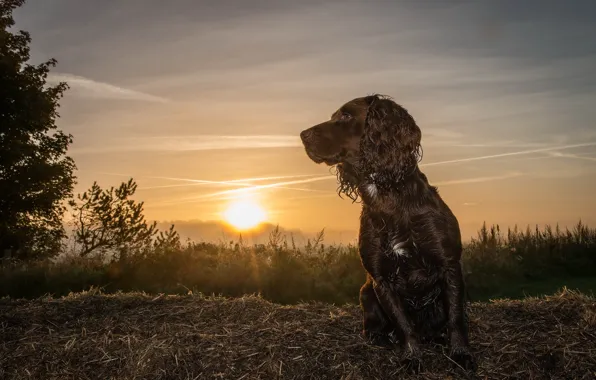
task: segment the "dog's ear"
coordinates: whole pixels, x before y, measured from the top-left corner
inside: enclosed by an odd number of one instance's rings
[[[416,166],[421,157],[421,132],[412,116],[402,107],[387,97],[374,95],[366,98],[369,103],[365,124],[364,133],[360,145],[362,165],[369,174],[376,173],[391,173],[395,180],[399,180]]]

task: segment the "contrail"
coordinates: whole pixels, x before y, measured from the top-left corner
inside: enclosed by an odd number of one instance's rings
[[[264,177],[257,177],[233,180],[219,181],[196,179],[172,177],[154,176],[144,176],[140,178],[162,179],[176,181],[190,182],[190,183],[174,185],[164,185],[140,187],[137,189],[141,190],[145,190],[163,188],[184,187],[188,186],[209,185],[231,186],[248,187],[257,186],[249,182],[279,179],[310,177],[316,176],[313,174],[299,174],[297,175],[274,176]],[[287,187],[280,185],[275,187],[288,190],[292,190],[310,192],[322,192],[319,190],[309,189],[305,188]],[[129,177],[131,176],[118,173],[109,173],[103,172],[102,174]]]
[[[83,147],[72,150],[78,154],[98,154],[116,152],[161,151],[185,152],[194,151],[227,150],[240,149],[277,148],[295,148],[303,146],[298,136],[286,135],[238,135],[234,136],[204,135],[190,135],[172,136],[162,135],[164,136],[131,137],[116,139],[109,141],[102,145]]]
[[[139,187],[138,190],[149,190],[169,188],[188,187],[204,185],[206,183],[185,183],[187,184],[164,185],[151,186]],[[279,186],[278,189],[292,190],[306,192],[320,192],[323,190],[318,190],[305,188],[289,187],[283,186]],[[247,184],[229,184],[232,185],[238,185],[242,187],[250,187],[255,185]],[[224,186],[228,184],[222,183],[221,186]]]
[[[595,157],[583,156],[572,154],[568,154],[557,152],[551,152],[550,154],[554,157],[558,157],[571,158],[583,160],[594,161],[596,161],[596,159]]]
[[[205,198],[210,198],[222,195],[236,194],[256,190],[270,188],[276,188],[279,186],[287,184],[304,183],[331,179],[337,177],[331,176],[325,176],[323,177],[317,177],[304,180],[291,181],[264,185],[260,185],[218,192],[196,197],[195,200],[205,200]],[[522,176],[522,173],[512,173],[500,176],[480,177],[434,183],[432,185],[444,186],[467,183],[474,183],[491,181],[512,178]]]
[[[560,150],[568,149],[591,146],[596,146],[596,142],[589,142],[591,143],[586,143],[553,147],[521,151],[505,153],[484,156],[450,160],[430,163],[420,164],[421,167],[426,166],[432,166],[448,164],[474,161],[511,156],[520,155]]]
[[[230,182],[234,182],[253,181],[260,181],[278,179],[298,178],[303,177],[313,177],[316,175],[312,174],[298,174],[296,175],[272,176],[266,177],[258,177],[242,179],[234,180],[230,180]]]
[[[237,191],[233,190],[186,198],[181,198],[174,200],[169,200],[151,204],[151,207],[167,206],[167,205],[187,203],[199,203],[237,199],[236,194],[253,190],[253,188],[242,188]],[[328,197],[336,194],[329,191],[306,189],[306,190],[320,193],[319,195],[288,198],[286,199],[302,199],[307,198]],[[258,188],[268,185],[262,185]],[[274,186],[278,184],[270,184]],[[275,187],[278,188],[285,188],[283,187]],[[287,189],[293,189],[291,188],[286,188]]]
[[[163,185],[147,186],[139,187],[138,190],[147,190],[162,189],[169,188],[188,187],[204,185],[206,184],[204,183],[186,183],[182,184],[179,184]]]
[[[483,156],[451,160],[422,164],[419,166],[431,166],[474,161],[511,156],[521,155],[567,149],[591,146],[596,146],[596,142],[589,142],[591,143],[586,143],[544,148],[505,153]],[[204,195],[199,197],[200,198],[210,197],[220,195],[239,193],[262,189],[269,188],[275,188],[287,185],[313,182],[318,181],[336,179],[336,176],[328,176],[316,177],[304,180],[291,181],[275,183],[271,184],[246,187],[240,189],[228,190]],[[473,181],[471,180],[454,180],[456,181],[451,181],[447,184],[464,183],[460,181]],[[488,176],[483,179],[487,180]]]
[[[91,79],[70,74],[63,74],[55,73],[53,74],[49,74],[47,80],[50,83],[66,82],[69,86],[85,90],[88,95],[98,97],[126,99],[139,100],[153,102],[166,103],[170,102],[168,99],[125,88],[102,82],[95,81]]]
[[[182,185],[166,185],[149,187],[145,187],[141,189],[147,189],[169,187],[173,187],[188,186],[209,184],[227,186],[251,187],[255,185],[249,182],[268,181],[268,180],[307,177],[312,177],[315,175],[289,175],[287,176],[281,176],[259,177],[222,181],[217,181],[194,179],[167,177],[150,177],[150,178],[192,182]],[[310,192],[319,192],[319,190],[281,186],[275,186],[278,188],[288,190],[292,190]]]
[[[168,185],[154,186],[150,188],[186,186],[195,185],[212,184],[239,186],[254,186],[248,182],[293,178],[308,177],[314,177],[316,174],[300,174],[296,175],[275,176],[265,177],[258,177],[230,180],[220,181],[196,179],[175,177],[155,176],[140,176],[140,178],[160,179],[178,181],[190,182],[190,184],[178,185]],[[132,176],[120,173],[104,172],[98,172],[98,174],[110,175],[126,177],[132,177]]]
[[[303,174],[299,175],[274,176],[266,177],[257,177],[223,181],[219,181],[205,180],[185,178],[169,177],[163,177],[155,176],[147,177],[145,178],[162,179],[177,181],[182,181],[194,183],[199,184],[220,184],[225,185],[248,186],[254,186],[248,182],[262,181],[282,179],[293,178],[307,177],[311,177],[316,176],[313,174]]]
[[[149,176],[144,178],[159,179],[169,180],[176,181],[183,181],[188,183],[181,185],[162,185],[166,187],[181,186],[204,185],[221,185],[230,186],[228,185],[237,186],[253,186],[249,183],[244,183],[244,181],[235,181],[237,182],[229,181],[216,181],[212,180],[192,179],[185,178],[167,177]],[[160,185],[155,187],[161,187]]]
[[[174,177],[152,176],[140,176],[139,178],[161,179],[177,181],[191,182],[190,184],[178,185],[167,185],[148,187],[140,187],[139,189],[157,188],[166,187],[188,186],[193,185],[225,185],[248,186],[252,185],[239,182],[233,183],[230,181],[217,181],[196,179],[178,178]],[[125,177],[134,177],[129,175],[118,173],[105,172],[101,172],[97,174],[101,174]]]
[[[332,178],[337,178],[334,176],[321,176],[319,177],[310,178],[302,180],[288,181],[269,184],[259,185],[237,189],[222,191],[214,193],[208,194],[198,197],[199,198],[204,198],[216,196],[221,195],[241,193],[256,190],[272,188],[278,188],[281,186],[308,183],[331,179]]]
[[[534,148],[543,147],[547,145],[546,143],[518,143],[506,141],[507,142],[482,143],[457,143],[448,145],[451,147],[474,148]]]
[[[504,175],[498,176],[494,176],[480,177],[464,179],[447,181],[439,182],[431,184],[437,186],[444,186],[460,184],[469,183],[475,183],[506,179],[522,176],[524,174],[516,172],[517,173],[512,173]]]
[[[245,179],[226,181],[214,181],[167,177],[148,177],[155,178],[194,182],[198,184],[213,184],[239,186],[242,188],[212,193],[188,199],[189,200],[195,200],[214,197],[222,195],[234,194],[269,188],[283,188],[297,190],[296,188],[287,188],[286,185],[290,185],[308,183],[319,181],[337,179],[333,175],[315,177],[301,180],[279,182],[270,184],[260,185],[251,185],[248,181],[304,177],[311,175],[297,175],[295,176],[261,177],[256,179]],[[450,160],[421,164],[419,166],[423,167],[484,160],[503,157],[532,154],[533,153],[548,152],[567,149],[592,146],[596,146],[596,142],[585,143],[559,146],[505,153],[475,157]],[[444,182],[438,184],[445,185],[472,182],[476,182],[499,179],[509,178],[513,176],[511,174],[507,176],[491,177],[481,177],[473,179],[456,180]],[[311,189],[300,189],[303,191],[316,191]],[[581,157],[587,160],[591,158]],[[103,173],[106,174],[114,174],[112,173]]]

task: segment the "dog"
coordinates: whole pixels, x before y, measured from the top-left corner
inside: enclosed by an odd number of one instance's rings
[[[462,243],[458,220],[440,196],[436,187],[431,186],[418,165],[422,157],[421,130],[406,109],[396,103],[389,96],[371,95],[349,101],[332,114],[330,120],[304,130],[300,135],[306,154],[314,163],[335,166],[339,184],[337,192],[362,203],[359,236],[359,251],[362,264],[366,272],[366,281],[360,291],[360,304],[363,314],[363,335],[374,344],[386,346],[397,340],[402,344],[408,365],[420,367],[420,345],[428,341],[438,341],[442,336],[448,339],[451,359],[464,369],[475,371],[477,367],[468,339],[468,321],[465,306],[465,288],[461,264]]]

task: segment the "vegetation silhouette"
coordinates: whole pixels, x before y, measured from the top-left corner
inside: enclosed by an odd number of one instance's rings
[[[21,259],[31,259],[56,255],[65,235],[62,220],[65,209],[63,201],[71,197],[75,179],[75,163],[66,153],[73,137],[58,129],[55,123],[59,115],[57,111],[59,100],[68,87],[66,83],[60,83],[55,86],[46,86],[46,79],[51,67],[56,66],[56,60],[52,59],[38,65],[29,64],[31,36],[26,32],[11,33],[8,29],[14,25],[12,10],[24,4],[24,0],[3,0],[0,4],[0,233],[0,256],[12,256]]]
[[[72,209],[72,224],[74,228],[74,238],[75,250],[81,258],[93,254],[105,256],[109,254],[113,257],[122,258],[128,255],[133,255],[153,244],[157,246],[177,244],[180,239],[172,224],[168,232],[159,231],[156,227],[157,222],[148,224],[143,213],[143,202],[137,202],[131,199],[137,190],[137,185],[132,178],[127,182],[123,182],[118,188],[112,187],[104,191],[95,181],[90,189],[78,195],[76,200],[72,199],[69,203]]]
[[[240,296],[246,294],[259,294],[265,299],[279,303],[292,304],[311,300],[338,304],[358,302],[358,291],[365,278],[356,245],[325,245],[323,231],[303,247],[297,247],[288,236],[274,229],[267,244],[246,245],[242,240],[217,243],[182,243],[173,228],[152,240],[153,244],[142,244],[125,255],[105,255],[101,250],[81,257],[81,251],[72,251],[57,260],[5,264],[0,273],[0,296],[35,298],[44,294],[59,296],[96,287],[107,293],[122,291],[140,291],[151,293],[185,294],[189,292],[230,296]],[[520,230],[516,227],[503,233],[498,226],[483,227],[472,241],[464,246],[463,265],[470,300],[485,300],[502,297],[520,298],[526,295],[537,295],[554,292],[564,286],[590,293],[596,283],[596,229],[585,226],[580,222],[572,229],[550,228]]]

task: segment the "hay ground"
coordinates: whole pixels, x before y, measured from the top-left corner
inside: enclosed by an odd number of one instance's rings
[[[393,379],[458,379],[467,377],[446,358],[447,349],[438,346],[425,348],[424,371],[418,376],[405,375],[397,351],[370,347],[360,336],[360,314],[356,305],[338,307],[322,304],[304,304],[296,306],[281,306],[253,296],[235,299],[194,296],[150,296],[142,294],[103,295],[89,292],[58,299],[42,298],[33,301],[0,299],[0,379]],[[490,303],[475,303],[471,305],[470,339],[479,364],[478,379],[596,379],[596,302],[594,298],[565,290],[554,296],[514,301],[503,300]]]

